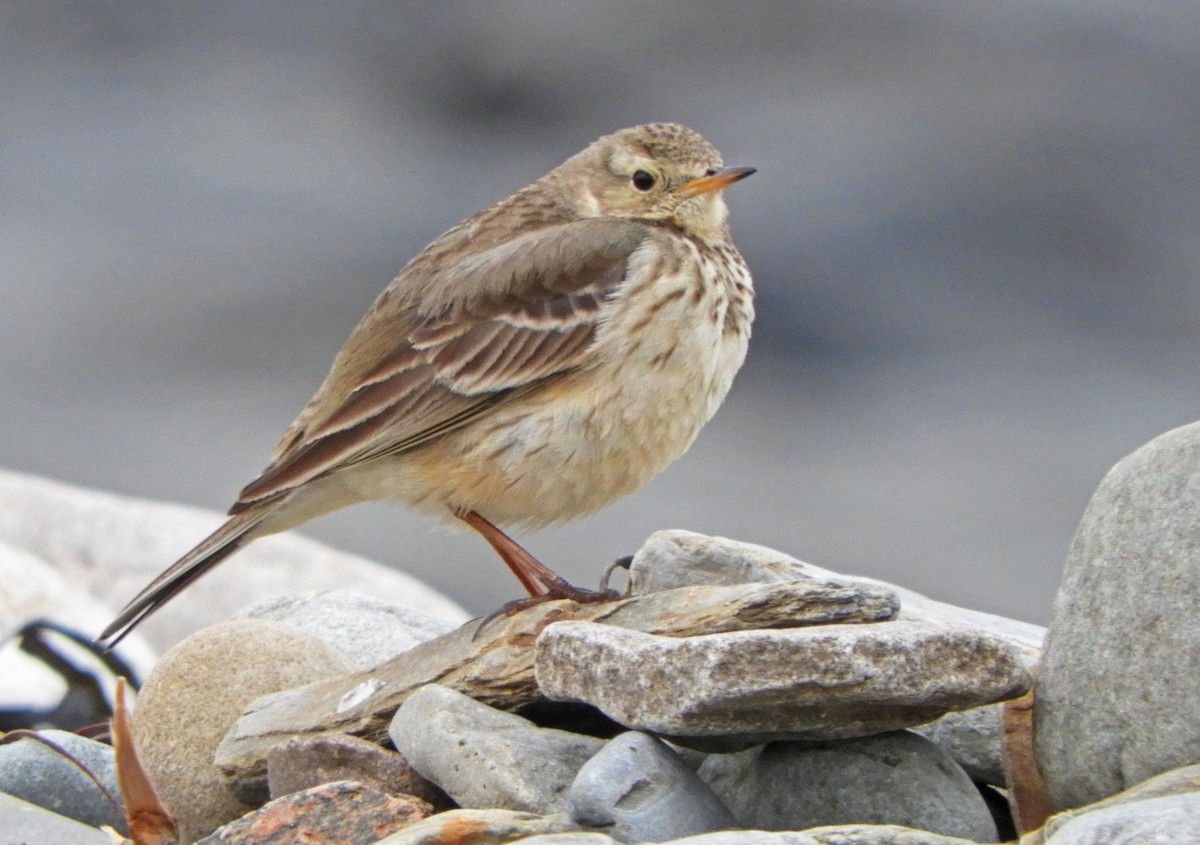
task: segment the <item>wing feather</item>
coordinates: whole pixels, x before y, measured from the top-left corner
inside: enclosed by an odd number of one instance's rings
[[[497,404],[525,394],[584,364],[605,302],[624,282],[630,256],[654,234],[649,227],[629,220],[596,220],[553,226],[472,254],[449,266],[423,267],[421,257],[439,251],[439,240],[412,262],[380,297],[349,338],[321,389],[285,434],[269,467],[242,492],[232,514],[283,495],[310,480],[378,456],[398,454],[467,424]]]

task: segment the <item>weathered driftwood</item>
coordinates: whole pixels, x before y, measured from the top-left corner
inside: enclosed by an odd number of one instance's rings
[[[685,587],[593,605],[566,600],[545,602],[508,615],[500,615],[482,625],[477,619],[439,638],[427,642],[379,666],[257,699],[228,732],[214,759],[237,791],[255,791],[265,778],[265,758],[271,747],[294,736],[334,732],[352,734],[382,743],[389,720],[411,691],[427,683],[441,683],[498,708],[511,709],[542,700],[534,676],[534,645],[540,632],[552,622],[567,620],[593,621],[664,636],[688,636],[754,629],[796,627],[807,625],[881,621],[895,616],[899,606],[894,594],[885,589],[836,581],[808,580],[775,583]]]

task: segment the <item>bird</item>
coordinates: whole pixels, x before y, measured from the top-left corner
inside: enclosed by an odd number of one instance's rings
[[[136,594],[96,640],[111,649],[146,617],[245,544],[357,502],[391,500],[475,528],[505,562],[534,601],[560,597],[593,600],[601,594],[574,586],[530,554],[498,526],[531,530],[589,514],[640,487],[685,452],[723,401],[745,358],[755,311],[751,274],[731,238],[723,189],[756,172],[752,167],[726,167],[718,151],[698,133],[679,124],[651,122],[603,136],[534,182],[449,229],[413,258],[376,299],[336,356],[327,377],[278,442],[267,468],[241,491],[222,525]]]

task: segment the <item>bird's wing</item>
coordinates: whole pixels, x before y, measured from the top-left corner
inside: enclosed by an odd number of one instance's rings
[[[455,262],[435,261],[432,269],[421,262],[440,241],[411,263],[383,293],[346,342],[324,384],[280,442],[271,465],[241,493],[232,514],[278,498],[313,478],[383,455],[400,453],[462,426],[499,403],[533,390],[585,363],[603,306],[625,279],[631,255],[653,235],[649,226],[616,219],[583,221],[550,226],[469,255]]]

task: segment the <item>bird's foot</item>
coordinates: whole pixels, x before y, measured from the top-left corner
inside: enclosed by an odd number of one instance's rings
[[[510,617],[518,613],[546,602],[566,599],[582,604],[593,604],[616,601],[626,597],[614,590],[592,590],[575,586],[564,579],[560,578],[548,587],[546,592],[510,601],[481,619],[471,639],[477,639],[485,628],[501,616]]]

